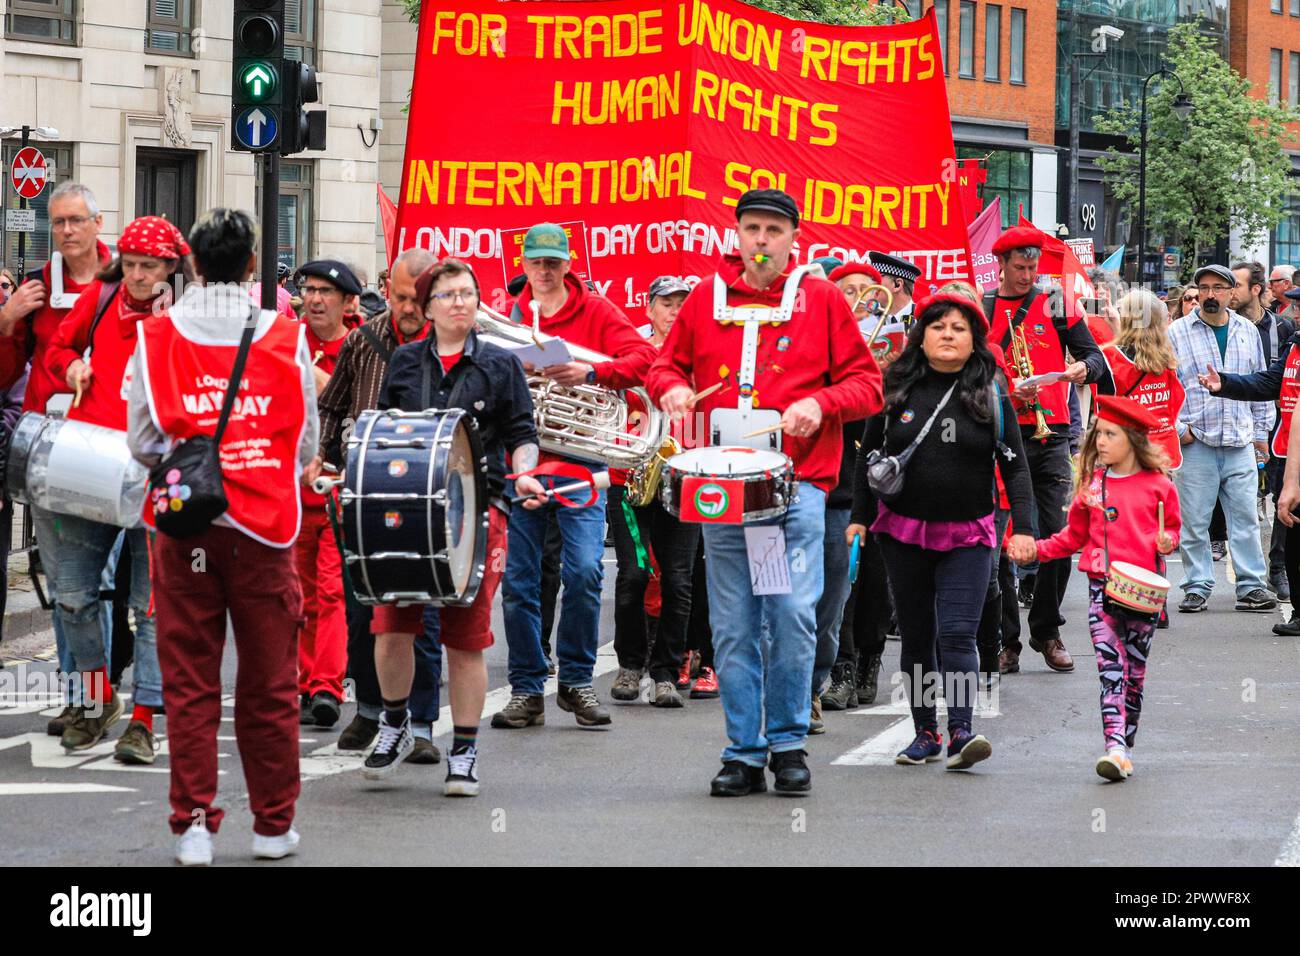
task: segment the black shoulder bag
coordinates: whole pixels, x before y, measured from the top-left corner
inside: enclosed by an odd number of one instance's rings
[[[904,489],[906,466],[920,444],[927,436],[938,416],[948,402],[957,386],[955,382],[947,391],[915,439],[899,454],[891,456],[884,454],[887,443],[888,415],[885,419],[885,432],[882,447],[869,452],[865,461],[868,485],[876,498],[888,505],[897,501]]]
[[[256,329],[259,311],[255,306],[242,336],[214,436],[196,435],[185,441],[150,470],[148,506],[154,509],[155,525],[159,531],[175,538],[189,538],[203,531],[229,507],[224,491],[219,449],[236,397]],[[172,494],[173,486],[180,493]],[[158,507],[166,501],[166,508]]]

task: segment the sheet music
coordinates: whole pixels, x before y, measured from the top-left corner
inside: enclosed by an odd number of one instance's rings
[[[494,344],[515,354],[521,362],[531,364],[538,368],[544,368],[549,366],[567,364],[574,360],[566,343],[560,338],[543,338],[540,346],[532,342],[523,343],[489,334],[480,334],[480,340]]]
[[[756,596],[792,593],[783,527],[777,526],[749,526],[744,528],[749,562],[752,592]]]

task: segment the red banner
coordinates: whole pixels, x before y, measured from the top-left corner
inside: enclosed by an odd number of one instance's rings
[[[649,282],[663,273],[698,278],[711,273],[720,255],[736,248],[734,205],[750,187],[780,187],[793,195],[801,210],[800,260],[829,254],[863,262],[869,249],[904,256],[922,268],[918,296],[944,281],[972,276],[940,51],[933,12],[914,23],[883,27],[834,27],[786,19],[731,0],[536,2],[465,1],[425,5],[421,16],[397,227],[399,250],[418,245],[474,263],[489,305],[505,306],[504,282],[512,267],[502,233],[543,220],[581,225],[593,285],[631,313],[643,309]],[[896,135],[898,117],[908,117],[905,133]]]

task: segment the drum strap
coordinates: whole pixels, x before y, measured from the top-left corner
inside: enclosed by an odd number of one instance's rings
[[[393,355],[393,350],[387,347],[373,330],[364,324],[357,328],[361,334],[371,345],[376,352],[383,360],[385,364],[390,363]]]
[[[641,538],[639,524],[635,511],[629,502],[625,493],[622,499],[622,512],[634,544],[638,567],[644,571],[648,571],[653,575],[646,548]]]
[[[120,282],[104,283],[101,288],[94,316],[88,333],[86,349],[84,355],[84,359],[89,360],[94,344],[94,338],[97,328],[108,309],[120,286]]]

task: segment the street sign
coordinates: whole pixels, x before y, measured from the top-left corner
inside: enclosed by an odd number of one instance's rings
[[[235,135],[241,145],[248,149],[263,149],[275,141],[278,133],[278,127],[275,110],[265,111],[260,107],[255,106],[246,109],[238,115],[235,125]]]
[[[29,146],[22,149],[16,154],[10,171],[12,186],[19,196],[26,199],[34,199],[44,190],[49,174],[47,160],[37,148]]]
[[[1176,270],[1179,265],[1179,256],[1176,254],[1166,253],[1163,258],[1163,264],[1166,269]]]
[[[31,233],[36,231],[36,209],[10,209],[6,210],[5,231],[17,233]]]

